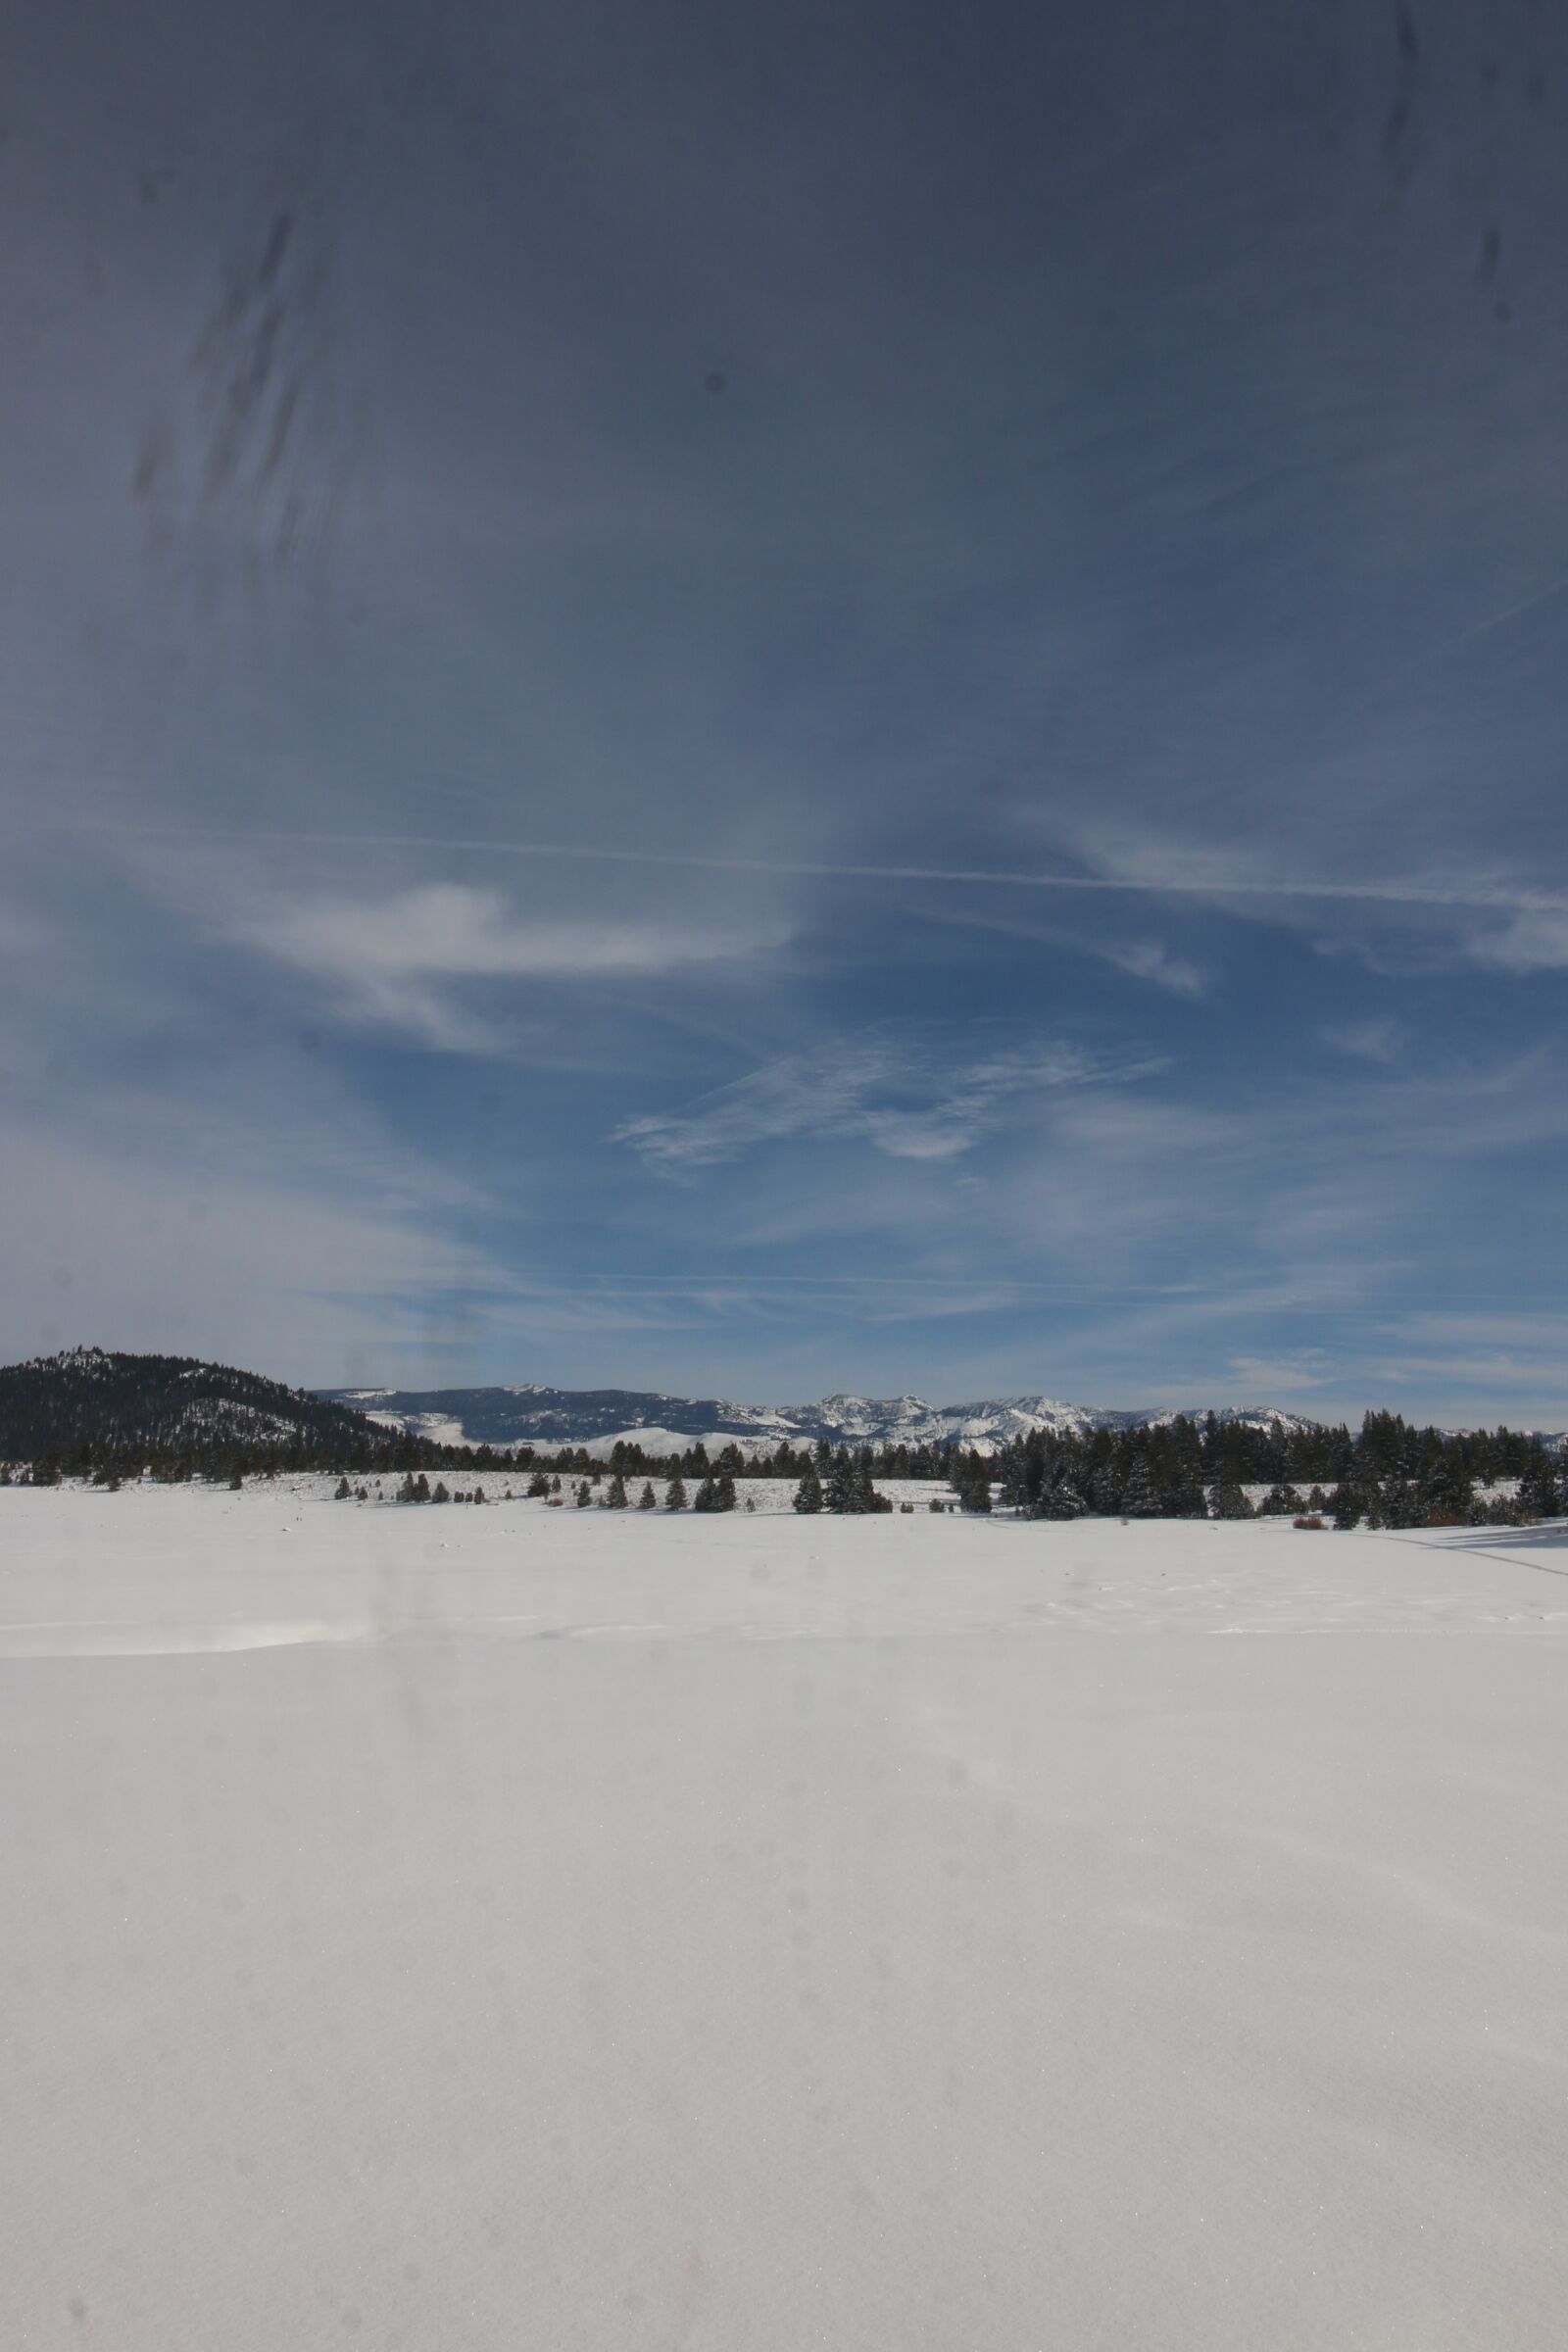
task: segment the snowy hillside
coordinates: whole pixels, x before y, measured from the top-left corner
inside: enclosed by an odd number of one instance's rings
[[[1036,1396],[934,1406],[915,1395],[877,1399],[838,1393],[805,1405],[758,1405],[625,1390],[569,1391],[528,1384],[423,1392],[371,1389],[322,1390],[321,1397],[352,1407],[386,1427],[404,1429],[438,1443],[577,1445],[605,1450],[618,1438],[631,1438],[649,1449],[714,1438],[775,1446],[781,1441],[883,1446],[956,1443],[989,1451],[1041,1428],[1062,1434],[1165,1424],[1178,1417],[1173,1409],[1122,1410],[1083,1405]],[[1264,1405],[1217,1408],[1217,1420],[1300,1430],[1311,1424]],[[1207,1408],[1195,1407],[1189,1417],[1201,1420]]]

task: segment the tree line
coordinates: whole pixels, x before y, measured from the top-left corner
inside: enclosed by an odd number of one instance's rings
[[[1537,1437],[1505,1428],[1447,1433],[1383,1410],[1368,1412],[1359,1426],[1203,1417],[1085,1432],[1034,1431],[988,1453],[948,1441],[864,1446],[780,1443],[769,1450],[694,1441],[673,1455],[657,1455],[623,1439],[600,1461],[584,1446],[451,1446],[372,1423],[361,1413],[247,1373],[180,1358],[115,1356],[85,1349],[0,1371],[0,1484],[86,1479],[111,1488],[128,1478],[240,1484],[251,1475],[326,1471],[348,1481],[399,1477],[403,1500],[455,1498],[444,1475],[501,1471],[528,1479],[529,1494],[632,1508],[626,1481],[643,1483],[638,1507],[656,1508],[652,1480],[664,1484],[664,1508],[730,1511],[756,1480],[790,1482],[797,1510],[851,1515],[892,1508],[875,1482],[896,1479],[951,1489],[962,1510],[982,1513],[997,1505],[1032,1518],[1250,1516],[1247,1487],[1267,1489],[1264,1511],[1322,1512],[1343,1526],[1497,1523],[1568,1513],[1568,1463]],[[1517,1494],[1477,1497],[1477,1488],[1517,1481]]]

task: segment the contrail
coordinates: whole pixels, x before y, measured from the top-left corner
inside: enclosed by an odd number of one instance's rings
[[[543,841],[511,841],[455,836],[289,831],[218,832],[200,827],[96,826],[94,832],[123,831],[144,839],[220,842],[239,847],[261,844],[331,848],[361,853],[381,849],[482,857],[651,866],[835,880],[984,887],[1013,890],[1199,898],[1272,899],[1568,912],[1568,893],[1525,890],[1503,884],[1441,882],[1331,882],[1310,879],[1122,878],[1049,871],[808,860]]]
[[[1555,581],[1475,625],[1465,634],[1471,638],[1483,636],[1496,629],[1568,592],[1568,576]]]

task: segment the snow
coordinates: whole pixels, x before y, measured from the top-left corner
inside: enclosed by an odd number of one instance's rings
[[[1568,1761],[1568,1528],[1345,1536],[1269,1523],[1031,1526],[923,1514],[853,1520],[332,1504],[320,1480],[218,1488],[0,1491],[0,1850],[5,1856],[0,2341],[152,2352],[171,2346],[713,2347],[715,2352],[1214,2348],[1556,2346],[1568,2294],[1559,2189],[1568,2166],[1568,1873],[1562,1868]]]
[[[623,1442],[639,1446],[652,1458],[681,1457],[698,1441],[691,1436],[658,1426],[646,1426],[586,1440],[581,1448],[591,1459],[608,1462],[616,1445]],[[736,1445],[744,1457],[752,1458],[761,1451],[773,1451],[772,1442],[764,1440],[710,1437],[701,1440],[711,1456],[715,1456],[728,1445]]]

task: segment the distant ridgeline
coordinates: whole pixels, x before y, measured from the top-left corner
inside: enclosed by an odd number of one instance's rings
[[[994,1410],[1014,1432],[969,1443],[962,1437],[768,1438],[781,1416],[734,1406],[754,1434],[714,1446],[653,1427],[607,1444],[466,1445],[375,1418],[341,1399],[389,1396],[387,1392],[310,1394],[229,1367],[189,1359],[80,1348],[0,1370],[0,1482],[55,1483],[60,1477],[238,1480],[257,1471],[318,1470],[359,1474],[514,1468],[586,1476],[668,1475],[795,1481],[799,1509],[868,1509],[871,1478],[946,1482],[966,1511],[989,1512],[995,1500],[1031,1518],[1251,1516],[1246,1486],[1269,1488],[1265,1511],[1326,1512],[1340,1525],[1509,1524],[1568,1512],[1568,1470],[1562,1439],[1506,1430],[1458,1433],[1414,1428],[1393,1413],[1369,1412],[1358,1431],[1267,1412],[1141,1415],[1018,1400],[1011,1406],[959,1408],[972,1430],[976,1415]],[[1045,1408],[1050,1425],[1021,1428],[1027,1403]],[[1479,1500],[1474,1490],[1503,1481],[1517,1492]],[[552,1417],[571,1392],[512,1392],[552,1398]],[[871,1414],[863,1399],[833,1398],[824,1403]],[[627,1392],[591,1392],[597,1412]],[[666,1409],[680,1400],[637,1397]]]

